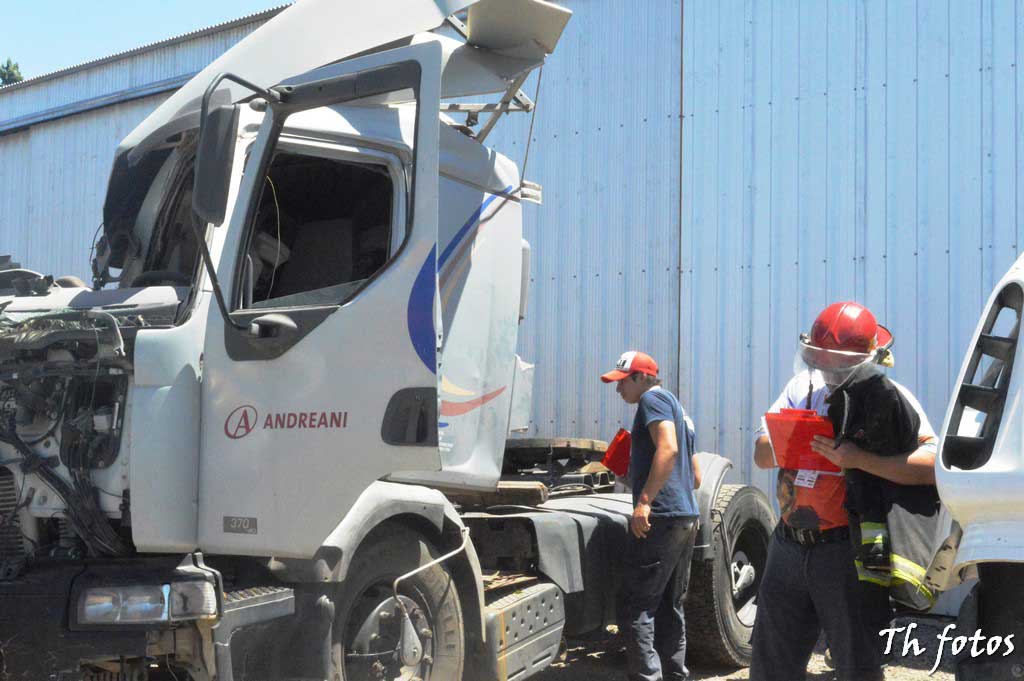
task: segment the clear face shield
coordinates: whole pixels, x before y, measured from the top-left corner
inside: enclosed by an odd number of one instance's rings
[[[810,344],[807,334],[801,334],[798,350],[794,364],[795,374],[807,370],[814,372],[814,378],[821,381],[833,391],[855,376],[863,377],[871,373],[882,373],[883,367],[892,366],[892,355],[889,349],[891,345],[866,353],[848,351],[824,349]]]

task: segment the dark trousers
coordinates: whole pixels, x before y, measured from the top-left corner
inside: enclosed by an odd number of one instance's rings
[[[750,672],[750,681],[801,681],[805,678],[807,665],[821,631],[825,632],[839,681],[877,681],[883,678],[878,656],[877,632],[869,632],[861,587],[858,581],[852,548],[848,540],[804,546],[782,536],[777,528],[770,543],[767,563],[757,595],[757,612],[752,639],[753,657]]]
[[[696,518],[651,518],[651,530],[644,540],[629,534],[629,554],[625,562],[625,601],[628,620],[627,641],[627,655],[630,681],[677,681],[687,678],[688,672],[685,666],[685,624],[682,603],[696,532]]]
[[[864,623],[869,638],[873,643],[879,664],[892,658],[892,650],[888,656],[885,652],[887,637],[879,636],[878,632],[890,627],[894,614],[890,601],[889,588],[865,581],[859,582]]]

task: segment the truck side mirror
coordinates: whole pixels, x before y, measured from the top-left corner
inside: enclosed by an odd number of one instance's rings
[[[200,135],[195,163],[193,195],[192,199],[194,212],[204,221],[216,225],[222,224],[225,218],[235,145],[235,132],[237,128],[238,110],[236,106],[222,106],[211,109],[201,120]]]

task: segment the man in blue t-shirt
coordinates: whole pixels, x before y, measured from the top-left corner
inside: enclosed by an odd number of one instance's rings
[[[629,622],[627,652],[630,681],[678,681],[689,676],[685,664],[685,625],[682,605],[699,514],[694,492],[700,483],[700,473],[695,457],[695,437],[692,423],[674,395],[661,387],[656,362],[642,352],[626,352],[620,358],[615,369],[601,376],[602,382],[616,382],[617,392],[626,403],[638,405],[631,433],[631,457],[629,473],[634,509],[630,523],[630,549],[625,561],[624,601]]]

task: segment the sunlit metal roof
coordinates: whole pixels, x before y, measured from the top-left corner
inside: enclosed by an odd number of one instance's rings
[[[0,87],[0,94],[30,86],[52,79],[69,75],[75,72],[146,52],[176,44],[182,42],[250,23],[265,21],[279,13],[293,3],[287,3],[272,8],[196,30],[96,59],[88,61],[24,80],[16,83]]]

